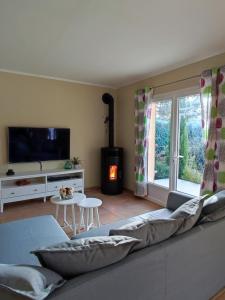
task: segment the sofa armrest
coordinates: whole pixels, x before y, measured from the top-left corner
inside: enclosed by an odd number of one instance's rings
[[[169,209],[174,211],[175,210],[184,203],[193,198],[193,196],[183,193],[175,191],[170,191],[168,195],[167,203],[166,207]]]

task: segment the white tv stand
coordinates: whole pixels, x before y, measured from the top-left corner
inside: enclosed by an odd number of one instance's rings
[[[52,170],[28,172],[18,173],[12,176],[0,175],[0,212],[3,213],[4,205],[6,203],[15,202],[24,200],[28,200],[38,198],[44,198],[44,202],[46,201],[46,197],[58,194],[60,187],[73,187],[76,192],[84,192],[84,169],[72,169],[70,170]],[[26,179],[30,184],[19,186],[16,182],[22,179]]]

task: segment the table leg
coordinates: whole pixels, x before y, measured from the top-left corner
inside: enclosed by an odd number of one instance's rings
[[[4,205],[3,200],[0,200],[1,202],[1,207],[0,212],[3,213]]]
[[[80,208],[80,226],[85,225],[84,220],[84,210],[81,206]]]
[[[73,230],[75,236],[76,234],[76,227],[75,214],[75,210],[74,205],[71,205],[72,209],[72,218]]]
[[[56,205],[56,210],[55,217],[57,221],[58,219],[59,209],[59,205]]]
[[[84,216],[84,210],[81,206],[80,208],[80,216],[78,228],[78,233],[80,233],[80,230],[82,226],[84,223],[83,214]]]
[[[85,228],[86,226],[86,231],[90,230],[89,229],[89,208],[85,208],[86,210],[86,225]]]
[[[64,224],[67,224],[67,205],[64,205]]]
[[[93,226],[93,208],[90,208],[90,226]]]
[[[96,219],[97,223],[97,227],[100,227],[100,220],[99,215],[98,208],[95,208]]]

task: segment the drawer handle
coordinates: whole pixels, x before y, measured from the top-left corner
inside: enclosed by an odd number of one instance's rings
[[[38,191],[38,189],[34,189],[33,191]]]
[[[56,186],[53,188],[58,188],[58,186]]]
[[[16,192],[11,192],[11,195],[14,195],[15,193]]]

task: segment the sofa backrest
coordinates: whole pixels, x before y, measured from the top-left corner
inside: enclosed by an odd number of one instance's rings
[[[61,288],[53,292],[49,299],[59,300],[64,299],[76,299],[89,300],[91,294],[93,299],[104,300],[126,299],[133,300],[172,300],[177,299],[188,300],[193,299],[204,300],[210,298],[223,288],[225,275],[225,258],[224,254],[225,250],[225,241],[224,237],[225,225],[225,218],[218,221],[197,226],[185,233],[167,240],[158,244],[138,251],[130,255],[120,262],[105,268],[82,275],[70,280]]]
[[[187,194],[182,193],[177,191],[170,191],[168,195],[167,203],[166,207],[169,209],[174,211],[175,210],[184,203],[193,198],[194,198],[194,196]]]

